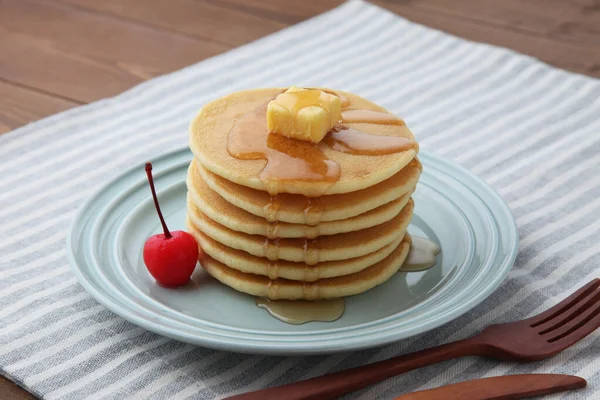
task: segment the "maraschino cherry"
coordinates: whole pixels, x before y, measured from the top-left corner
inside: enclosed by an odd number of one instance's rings
[[[149,272],[159,284],[169,287],[174,287],[186,284],[189,280],[195,268],[198,259],[199,251],[198,245],[192,235],[186,232],[181,230],[170,232],[163,217],[158,201],[154,185],[152,173],[152,163],[146,163],[145,168],[156,209],[163,229],[163,233],[154,235],[147,239],[144,246],[143,253],[143,258],[146,266]]]

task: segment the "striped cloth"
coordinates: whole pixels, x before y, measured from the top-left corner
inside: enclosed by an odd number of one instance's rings
[[[472,43],[410,22],[368,3],[351,1],[334,10],[253,43],[141,85],[114,98],[73,109],[0,136],[0,366],[2,373],[37,395],[49,399],[211,399],[303,379],[470,336],[492,322],[520,319],[545,309],[599,273],[600,249],[600,81],[549,67],[532,58],[487,45]],[[363,95],[405,118],[424,148],[463,164],[495,187],[509,204],[516,217],[521,235],[520,254],[508,280],[485,302],[457,320],[431,332],[381,348],[329,356],[299,357],[266,357],[221,352],[180,343],[143,330],[108,311],[83,290],[69,269],[65,247],[66,232],[77,208],[95,189],[125,168],[187,143],[186,126],[203,103],[232,91],[264,86],[294,85],[334,87]],[[355,393],[347,398],[386,399],[407,392],[480,377],[527,372],[575,373],[589,380],[590,388],[563,397],[569,399],[600,398],[600,335],[593,334],[576,346],[547,361],[525,365],[475,358],[457,360],[409,373]]]

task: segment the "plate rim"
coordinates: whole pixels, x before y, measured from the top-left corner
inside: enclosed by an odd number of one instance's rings
[[[125,319],[152,332],[178,340],[202,346],[223,350],[254,354],[289,355],[328,354],[342,351],[357,350],[381,346],[425,332],[450,322],[477,306],[497,289],[505,279],[514,263],[518,252],[519,236],[515,219],[509,207],[499,194],[486,182],[462,166],[426,150],[420,150],[419,158],[432,160],[448,169],[458,171],[461,176],[471,178],[495,201],[494,213],[490,208],[488,202],[481,198],[479,192],[475,192],[463,182],[458,181],[474,195],[479,197],[493,219],[500,237],[507,235],[510,247],[504,249],[504,258],[498,263],[492,262],[497,271],[481,290],[442,316],[430,319],[412,327],[408,325],[400,334],[391,329],[372,333],[365,337],[353,337],[351,343],[344,342],[344,333],[339,337],[331,339],[335,344],[328,339],[324,342],[317,345],[312,341],[302,343],[283,341],[263,343],[238,337],[235,341],[224,336],[222,340],[212,332],[205,332],[203,336],[174,327],[163,326],[125,307],[109,294],[104,292],[85,276],[78,263],[74,241],[85,231],[81,228],[94,219],[85,217],[91,206],[101,194],[126,176],[138,170],[139,166],[130,167],[99,187],[79,208],[69,226],[66,242],[67,255],[71,269],[79,282],[96,300],[113,312]],[[179,156],[184,152],[193,157],[187,146],[162,153],[153,158],[157,160]],[[502,231],[496,220],[497,215],[504,216],[503,220],[508,222],[506,232]],[[163,171],[157,171],[161,176]]]

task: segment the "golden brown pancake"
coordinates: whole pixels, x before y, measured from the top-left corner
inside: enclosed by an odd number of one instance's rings
[[[414,206],[412,198],[398,215],[388,222],[374,227],[358,231],[327,236],[323,236],[316,239],[287,238],[270,240],[265,240],[264,236],[248,234],[231,230],[204,215],[195,205],[189,193],[187,205],[189,219],[194,226],[216,241],[236,249],[245,251],[259,257],[265,257],[271,260],[281,259],[296,262],[302,262],[312,265],[320,262],[342,260],[359,257],[372,253],[384,247],[405,234],[408,225],[412,216]]]
[[[402,242],[388,257],[372,266],[353,274],[338,277],[322,279],[310,283],[284,279],[278,279],[272,280],[265,276],[245,273],[229,267],[206,254],[201,254],[200,263],[207,272],[218,280],[238,291],[256,296],[269,298],[273,300],[282,299],[294,300],[299,299],[312,300],[344,297],[362,293],[388,280],[402,265],[408,254],[410,247],[411,236],[407,234]]]
[[[310,265],[303,263],[281,260],[271,261],[263,257],[257,257],[246,252],[228,247],[214,240],[200,231],[188,219],[186,228],[194,237],[202,250],[214,259],[234,269],[247,273],[267,276],[271,279],[283,278],[293,280],[311,282],[321,279],[334,277],[356,273],[386,258],[401,243],[402,237],[379,250],[361,257],[337,261],[322,262],[315,265]]]
[[[266,192],[233,183],[205,169],[194,158],[190,168],[196,168],[200,176],[209,187],[230,203],[254,215],[271,220],[277,220],[290,223],[313,225],[317,222],[334,221],[348,219],[367,212],[390,202],[413,190],[417,183],[422,169],[421,163],[415,158],[399,172],[390,178],[366,189],[346,194],[342,194],[321,196],[318,200],[307,198],[301,195],[283,193],[278,195],[276,199],[276,211],[269,213],[267,209],[271,206],[272,197]],[[318,209],[311,214],[311,209],[307,212],[307,207],[315,207],[315,202]]]
[[[187,186],[193,202],[200,211],[214,221],[230,229],[253,235],[260,235],[272,238],[307,238],[312,239],[318,236],[340,234],[365,229],[385,223],[397,216],[410,200],[411,192],[406,193],[399,198],[370,211],[351,218],[336,221],[322,222],[314,226],[276,222],[271,223],[264,219],[235,206],[228,202],[208,186],[202,179],[196,168],[191,164],[188,173]]]
[[[238,92],[207,103],[189,126],[190,147],[195,157],[188,170],[187,227],[202,249],[199,259],[202,265],[212,276],[238,291],[271,299],[310,300],[344,297],[364,292],[390,278],[403,265],[413,240],[406,231],[413,214],[414,204],[411,198],[423,168],[416,156],[419,147],[403,121],[376,104],[351,93],[322,89],[338,96],[343,104],[341,118],[337,109],[335,117],[322,117],[321,111],[328,110],[325,103],[314,103],[315,93],[320,100],[323,94],[314,90],[296,89],[278,98],[279,106],[270,105],[269,126],[288,127],[278,133],[267,131],[267,104],[286,89],[270,88]],[[301,133],[314,139],[328,130],[319,144],[298,140],[296,135]]]
[[[268,102],[285,89],[279,88],[270,88],[237,92],[210,102],[203,107],[190,125],[190,147],[196,158],[205,168],[231,182],[263,191],[267,191],[267,185],[259,176],[267,164],[265,159],[241,159],[231,156],[228,151],[228,142],[229,134],[237,120],[248,113],[265,107]],[[415,157],[417,150],[413,148],[396,153],[376,155],[362,155],[350,154],[334,150],[322,141],[317,145],[326,158],[340,166],[341,174],[336,182],[326,182],[319,180],[296,180],[288,181],[282,180],[277,182],[277,193],[294,193],[312,197],[323,195],[346,193],[353,192],[373,186],[395,175]],[[400,137],[415,140],[407,125],[388,125],[372,123],[348,123],[349,127],[371,135]],[[349,101],[348,109],[360,109],[384,112],[383,108],[354,94],[337,91],[332,92],[343,94]]]

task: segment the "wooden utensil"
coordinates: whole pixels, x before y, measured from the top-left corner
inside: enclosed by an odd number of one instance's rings
[[[584,379],[576,376],[553,374],[522,374],[487,378],[472,380],[422,391],[415,392],[399,396],[394,400],[431,400],[435,399],[454,400],[497,400],[520,399],[534,396],[538,396],[585,387],[587,383]]]
[[[334,398],[408,371],[456,358],[470,356],[484,356],[502,360],[526,362],[544,359],[553,356],[581,340],[600,326],[600,279],[594,279],[557,305],[536,316],[520,321],[491,325],[476,336],[413,353],[366,365],[282,386],[229,397],[236,400],[254,400],[277,399],[296,400],[317,399],[322,400]]]

